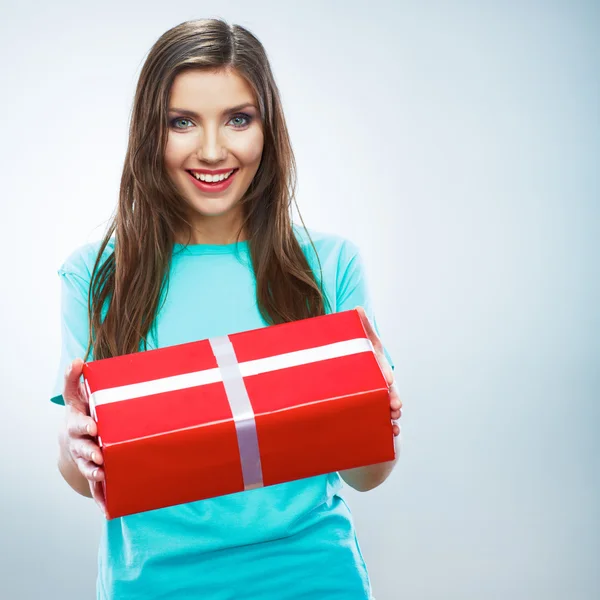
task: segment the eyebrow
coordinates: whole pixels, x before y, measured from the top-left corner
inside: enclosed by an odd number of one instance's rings
[[[198,118],[198,114],[193,111],[185,109],[175,108],[177,107],[172,107],[168,109],[168,113],[179,113],[183,115],[195,118]],[[247,102],[224,110],[222,114],[226,114],[238,111],[244,108],[251,107],[256,108],[252,102]]]

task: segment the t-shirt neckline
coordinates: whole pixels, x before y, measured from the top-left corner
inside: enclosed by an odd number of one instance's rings
[[[173,244],[173,254],[182,255],[190,254],[194,255],[217,254],[233,254],[237,252],[243,252],[249,250],[249,243],[248,240],[241,241],[228,244],[190,244],[186,245],[177,243]]]

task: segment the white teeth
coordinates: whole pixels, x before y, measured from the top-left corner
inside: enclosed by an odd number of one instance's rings
[[[222,174],[218,175],[211,175],[199,174],[193,171],[192,173],[196,179],[206,182],[211,182],[222,181],[228,178],[232,174],[234,170],[232,170],[227,173]]]

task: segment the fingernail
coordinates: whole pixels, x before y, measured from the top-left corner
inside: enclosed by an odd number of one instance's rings
[[[92,433],[92,428],[90,424],[89,423],[86,427],[87,432],[90,436]]]
[[[95,480],[96,479],[98,475],[99,469],[97,468],[93,471],[92,476]]]

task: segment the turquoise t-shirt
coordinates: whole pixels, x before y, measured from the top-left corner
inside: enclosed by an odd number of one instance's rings
[[[104,521],[98,556],[97,600],[141,600],[175,598],[179,600],[224,600],[246,598],[256,600],[360,600],[373,598],[369,577],[355,531],[351,513],[340,493],[343,484],[338,472]],[[164,347],[266,326],[256,305],[254,276],[247,241],[224,245],[175,245],[166,300],[156,319],[156,336],[150,337],[150,347]],[[62,351],[51,401],[63,405],[62,390],[65,369],[74,358],[84,358],[88,336],[87,291],[99,241],[82,246],[70,255],[58,271],[62,284]],[[335,313],[362,305],[378,331],[366,283],[364,268],[358,248],[343,237],[309,230],[322,266],[324,290]],[[318,265],[304,228],[293,226],[313,271],[319,276]],[[114,247],[111,241],[107,253]]]

